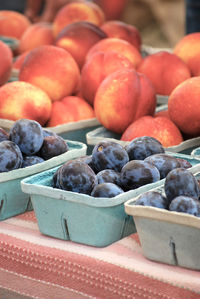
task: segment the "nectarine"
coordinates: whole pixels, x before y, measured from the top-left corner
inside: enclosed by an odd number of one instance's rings
[[[126,141],[130,141],[138,137],[147,136],[153,137],[160,141],[161,143],[164,147],[168,147],[180,144],[183,140],[183,138],[180,131],[176,125],[169,119],[165,117],[159,116],[161,117],[143,116],[135,121],[126,129],[122,135],[121,140]]]
[[[51,23],[45,22],[40,22],[33,24],[28,27],[23,34],[20,39],[20,42],[18,52],[21,53],[32,50],[33,49],[42,45],[49,45],[53,44],[54,40],[53,34],[52,27]]]
[[[68,25],[61,30],[56,39],[54,44],[57,46],[62,48],[68,51],[73,57],[81,69],[85,61],[85,59],[86,55],[91,47],[97,42],[107,37],[106,33],[105,33],[97,26],[96,25],[89,22],[83,21],[79,21],[81,22],[76,22]]]
[[[25,118],[34,120],[38,121],[41,125],[45,124],[49,118],[51,111],[52,103],[49,97],[44,91],[37,87],[27,82],[15,81],[16,82],[7,83],[0,87],[0,118],[12,120],[16,121],[21,118]]]
[[[173,91],[169,97],[168,102],[168,107],[169,115],[172,120],[182,132],[191,135],[198,135],[199,137],[200,131],[200,76],[196,77],[193,77],[185,81],[176,87]]]
[[[168,53],[167,51],[161,51],[157,53],[155,53],[145,57],[137,69],[137,71],[146,75],[150,79],[154,86],[157,94],[164,95],[169,95],[176,86],[192,76],[188,67],[179,57],[172,53]]]
[[[52,109],[51,113],[47,126],[51,126],[49,127],[60,125],[66,123],[78,121],[86,119],[90,119],[95,117],[93,108],[82,98],[74,96],[69,96],[64,98],[60,101],[57,101],[52,104]]]
[[[135,118],[145,114],[146,113],[154,113],[156,102],[155,93],[152,85],[149,80],[141,76],[133,69],[121,69],[107,76],[101,83],[98,88],[95,96],[94,105],[95,114],[100,123],[106,128],[114,132],[118,133],[122,133],[135,119]]]
[[[31,24],[31,23],[27,17],[21,13],[17,12],[18,11],[6,10],[0,10],[0,35],[20,39],[22,35],[25,31]]]
[[[19,76],[19,80],[28,82],[32,84],[41,88],[48,94],[52,101],[60,100],[64,97],[70,95],[77,90],[78,85],[80,80],[80,71],[78,66],[71,54],[65,50],[55,46],[51,45],[45,45],[36,48],[30,51],[26,57],[20,69]]]
[[[123,12],[128,1],[126,0],[94,0],[94,2],[100,6],[104,12],[106,20],[116,20],[121,18]]]
[[[192,76],[199,76],[200,74],[200,32],[197,32],[186,35],[178,41],[174,48],[173,53],[175,54],[179,57],[186,63],[190,70],[192,74]]]
[[[141,36],[139,30],[134,26],[126,23],[122,21],[116,20],[110,20],[112,21],[107,21],[102,24],[100,28],[106,33],[108,37],[115,38],[119,38],[127,41],[137,48],[140,52],[141,44]]]
[[[95,53],[100,51],[104,52],[111,51],[111,50],[123,55],[124,56],[128,59],[129,59],[132,64],[133,64],[136,69],[142,61],[143,60],[141,55],[137,48],[128,42],[124,40],[117,38],[106,38],[98,42],[90,48],[86,57],[86,62],[89,57],[90,57]]]
[[[66,4],[58,11],[54,19],[53,24],[53,32],[55,37],[58,37],[57,36],[62,29],[69,24],[80,21],[87,21],[99,26],[105,21],[105,18],[103,10],[97,5],[94,3],[87,1],[75,1]]]
[[[0,41],[0,77],[0,86],[7,82],[11,74],[12,67],[12,63],[13,55],[11,50],[4,42]]]

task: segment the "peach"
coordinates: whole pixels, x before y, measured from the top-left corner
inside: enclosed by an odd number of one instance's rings
[[[173,53],[177,55],[179,57],[186,63],[189,68],[191,72],[192,76],[199,76],[200,74],[200,32],[197,32],[186,35],[177,42],[173,50]]]
[[[0,10],[0,35],[10,37],[17,38],[15,39],[20,39],[22,35],[25,31],[31,24],[31,23],[27,17],[21,13],[15,11],[9,10]]]
[[[58,47],[51,45],[45,45],[36,48],[30,51],[20,69],[19,76],[19,80],[28,82],[34,85],[39,87],[43,90],[48,94],[52,101],[60,100],[64,97],[70,95],[75,92],[79,83],[80,79],[80,73],[79,68],[77,64],[71,54],[64,50]]]
[[[127,41],[134,46],[140,51],[141,47],[141,36],[139,30],[133,25],[128,24],[124,22],[116,20],[110,20],[112,21],[107,21],[102,24],[100,28],[106,33],[108,37],[110,37],[119,38]]]
[[[191,77],[191,74],[189,69],[187,66],[179,57],[172,53],[168,53],[167,51],[162,51],[155,53],[145,57],[137,69],[137,71],[146,75],[150,79],[154,86],[157,94],[164,95],[169,95],[176,86],[187,79]]]
[[[94,0],[94,2],[100,6],[104,12],[106,20],[115,20],[120,18],[121,17],[126,5],[128,1],[126,0]]]
[[[53,34],[52,27],[51,23],[45,22],[39,22],[35,24],[33,24],[27,28],[21,37],[18,51],[19,53],[23,53],[27,51],[29,51],[39,46],[44,45],[49,45],[53,44],[54,40]]]
[[[130,68],[134,69],[133,65],[126,57],[122,55],[112,51],[106,52],[97,52],[92,55],[87,61],[84,65],[81,72],[81,92],[84,98],[93,106],[95,95],[98,88],[100,84],[105,78],[105,77],[121,68]]]
[[[154,113],[156,103],[156,99],[155,95],[154,90],[149,80],[145,80],[145,76],[141,76],[133,69],[121,69],[107,76],[101,83],[97,90],[94,101],[94,106],[95,114],[100,123],[107,129],[117,133],[121,133],[133,122],[135,118],[148,112]],[[147,95],[145,98],[145,94]]]
[[[48,122],[47,125],[51,127],[71,122],[74,122],[82,120],[94,118],[95,117],[93,108],[86,102],[83,98],[75,96],[68,96],[59,101],[54,102],[53,101],[51,114]]]
[[[80,21],[80,22],[73,23],[66,26],[58,35],[55,41],[55,45],[64,49],[68,51],[73,57],[81,69],[85,61],[85,59],[86,55],[91,47],[96,43],[104,38],[108,37],[107,36],[99,27],[89,22],[84,21]]]
[[[124,40],[116,38],[106,38],[98,42],[90,48],[86,57],[86,62],[89,57],[90,57],[95,53],[100,51],[104,52],[111,51],[111,50],[123,55],[130,60],[130,61],[134,66],[136,69],[142,61],[143,59],[140,53],[136,47],[132,45],[128,42]]]
[[[87,21],[99,26],[105,21],[105,18],[103,10],[97,5],[94,3],[86,1],[76,1],[65,4],[59,11],[58,11],[53,21],[53,33],[56,38],[57,36],[62,29],[66,26],[72,23],[80,21]]]
[[[132,123],[124,132],[121,137],[121,140],[126,141],[130,141],[138,137],[147,136],[153,137],[160,141],[161,143],[164,147],[168,147],[180,144],[183,140],[182,134],[178,128],[171,120],[167,118],[162,116],[158,117],[147,116],[143,116]]]
[[[15,81],[16,82],[7,83],[0,87],[0,118],[7,119],[15,121],[21,118],[25,118],[35,120],[39,122],[42,126],[46,123],[50,116],[52,106],[52,102],[48,96],[44,91],[37,87],[27,82]]]
[[[200,76],[196,77],[193,77],[185,81],[175,88],[169,97],[168,102],[168,109],[170,117],[172,120],[179,128],[182,132],[191,135],[199,135],[200,133]]]
[[[10,77],[12,68],[12,63],[13,55],[11,50],[8,45],[1,41],[0,42],[0,78],[0,86],[7,82]]]

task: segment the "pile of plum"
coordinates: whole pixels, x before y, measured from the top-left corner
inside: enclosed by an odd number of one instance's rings
[[[166,153],[165,150],[159,141],[151,137],[145,136],[136,138],[125,146],[123,146],[116,142],[108,141],[99,142],[94,148],[91,155],[77,158],[73,160],[68,161],[57,169],[53,177],[52,182],[53,187],[69,191],[81,193],[90,195],[94,197],[113,197],[121,193],[132,190],[144,185],[158,181],[166,176],[172,169],[181,168],[187,169],[192,166],[187,160],[176,158]]]
[[[163,209],[166,209],[170,211],[174,211],[178,212],[187,213],[195,216],[200,217],[200,204],[199,197],[200,193],[199,186],[199,182],[197,178],[187,169],[181,168],[171,170],[167,175],[164,184],[164,192],[152,191],[148,191],[140,195],[134,203],[136,205],[150,206]]]
[[[42,127],[37,121],[25,119],[19,119],[14,123],[9,132],[9,133],[2,128],[0,128],[0,172],[6,172],[40,163],[53,157],[59,155],[68,151],[68,146],[63,138],[54,133],[44,129]]]

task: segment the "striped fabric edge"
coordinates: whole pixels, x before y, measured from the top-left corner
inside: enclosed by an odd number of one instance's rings
[[[31,243],[31,248],[33,245],[46,247],[46,251],[54,252],[56,249],[69,252],[79,255],[90,257],[96,260],[103,261],[122,268],[139,273],[153,279],[159,280],[168,284],[200,293],[200,283],[199,272],[168,265],[160,263],[156,263],[146,259],[142,254],[141,250],[138,246],[138,244],[133,237],[127,237],[107,247],[101,248],[96,248],[67,241],[59,240],[45,236],[34,230],[34,231],[26,227],[19,227],[18,229],[14,229],[10,223],[2,222],[0,228],[0,232],[9,236],[15,237],[21,247],[20,241],[25,241]],[[127,246],[123,246],[125,242]]]
[[[51,298],[56,299],[64,298],[83,299],[93,299],[94,297],[82,293],[78,291],[57,285],[43,281],[39,280],[26,276],[10,271],[0,268],[0,288],[5,291],[8,290],[21,295],[36,299],[38,298],[49,299]]]
[[[0,255],[0,265],[2,269],[6,269],[10,272],[15,272],[23,276],[27,276],[35,280],[45,281],[50,284],[55,284],[82,292],[91,296],[99,298],[144,298],[155,299],[160,298],[167,299],[177,299],[200,298],[194,292],[171,285],[130,270],[102,261],[98,261],[93,258],[61,250],[48,248],[49,249],[45,252],[43,247],[29,243],[25,241],[20,241],[21,246],[16,244],[16,239],[5,235],[4,245]],[[30,250],[30,245],[33,248]]]

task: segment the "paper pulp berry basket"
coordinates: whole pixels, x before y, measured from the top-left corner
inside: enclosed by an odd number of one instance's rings
[[[42,128],[47,129],[54,132],[65,139],[68,140],[76,141],[81,142],[86,144],[87,143],[86,136],[87,133],[99,127],[101,125],[100,124],[96,118],[92,118],[92,119],[83,120],[75,122],[72,122],[52,127],[44,127]],[[5,119],[0,119],[0,127],[5,129],[8,132],[15,122],[11,120]],[[87,149],[87,154],[90,154],[93,148],[93,146],[88,144]]]
[[[29,195],[25,194],[21,189],[21,180],[27,177],[32,175],[62,164],[68,160],[84,155],[86,155],[87,146],[83,143],[71,141],[66,141],[68,145],[69,149],[67,152],[38,164],[14,170],[7,172],[0,173],[0,221],[8,218],[25,212],[32,209],[32,205],[30,201]]]
[[[135,205],[134,203],[140,194],[127,201],[125,204],[125,210],[128,215],[132,215],[134,220],[141,244],[143,254],[147,258],[151,260],[177,266],[188,268],[195,270],[200,270],[200,218],[184,213],[179,213],[157,208]],[[200,166],[198,164],[190,170],[195,176],[200,178]],[[152,190],[164,193],[164,181],[163,183]]]
[[[128,216],[124,210],[124,203],[138,194],[159,185],[161,181],[143,186],[137,189],[129,191],[112,198],[95,198],[88,195],[62,190],[52,187],[52,178],[57,168],[52,169],[25,179],[21,183],[22,191],[30,195],[33,206],[37,219],[40,232],[46,235],[65,240],[70,240],[79,243],[81,243],[98,247],[104,247],[114,242],[135,232],[135,228],[132,216]],[[195,167],[200,161],[189,156],[185,155],[168,153],[177,157],[186,159]]]
[[[14,51],[18,49],[19,45],[19,40],[15,38],[11,37],[4,36],[0,36],[0,40],[9,46],[12,51]]]

